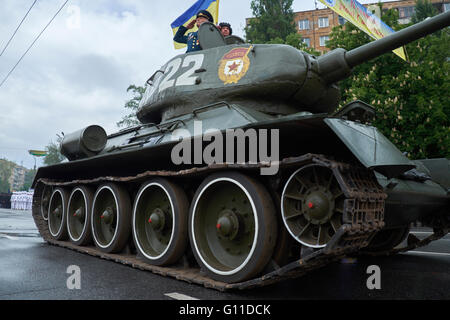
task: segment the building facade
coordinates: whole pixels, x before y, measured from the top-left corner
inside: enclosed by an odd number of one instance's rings
[[[296,12],[294,18],[298,32],[302,35],[303,40],[308,47],[312,47],[316,50],[321,52],[328,51],[326,45],[333,27],[344,24],[347,21],[330,9],[326,8],[324,9],[320,9]],[[404,0],[400,1],[395,1],[383,2],[383,10],[394,9],[398,10],[399,14],[399,23],[404,24],[411,22],[411,18],[414,12],[415,4],[415,0]],[[431,2],[438,12],[442,12],[450,10],[450,0],[431,0]],[[377,6],[377,3],[363,5],[369,9],[373,6]]]

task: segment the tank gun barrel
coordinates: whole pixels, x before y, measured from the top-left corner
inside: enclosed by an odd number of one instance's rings
[[[450,25],[450,11],[438,15],[394,33],[386,37],[369,43],[349,51],[346,53],[345,57],[348,64],[352,68],[366,61],[391,51],[413,41],[437,31]]]
[[[318,58],[319,73],[326,83],[330,84],[344,79],[350,75],[351,69],[358,65],[377,57],[425,36],[444,28],[450,26],[450,11],[438,15],[394,33],[390,35],[349,51],[342,49],[336,49]]]

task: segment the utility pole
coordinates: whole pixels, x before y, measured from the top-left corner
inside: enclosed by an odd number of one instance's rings
[[[317,50],[316,47],[316,43],[315,26],[315,19],[314,15],[315,11],[313,11],[312,16],[312,20],[313,36],[313,47],[316,51]],[[315,6],[315,10],[317,11],[318,9],[317,0],[314,0]]]

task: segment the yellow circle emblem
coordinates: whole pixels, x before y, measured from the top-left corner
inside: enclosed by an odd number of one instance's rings
[[[252,48],[252,46],[248,47],[243,47],[235,48],[230,51],[223,56],[219,63],[219,67],[218,74],[219,78],[226,84],[237,83],[241,78],[245,76],[250,66],[250,60],[248,56]]]

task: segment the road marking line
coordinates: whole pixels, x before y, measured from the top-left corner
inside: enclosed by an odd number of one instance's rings
[[[405,253],[412,254],[416,254],[433,255],[439,255],[450,256],[450,253],[431,252],[417,251],[409,251]]]
[[[429,232],[419,231],[412,231],[409,233],[418,234],[433,234],[433,232]]]
[[[173,293],[166,293],[165,296],[167,296],[173,299],[178,300],[199,300],[199,299],[186,295],[175,292]]]
[[[18,239],[17,237],[13,237],[5,234],[0,234],[0,238],[2,237],[10,240],[17,241]]]

